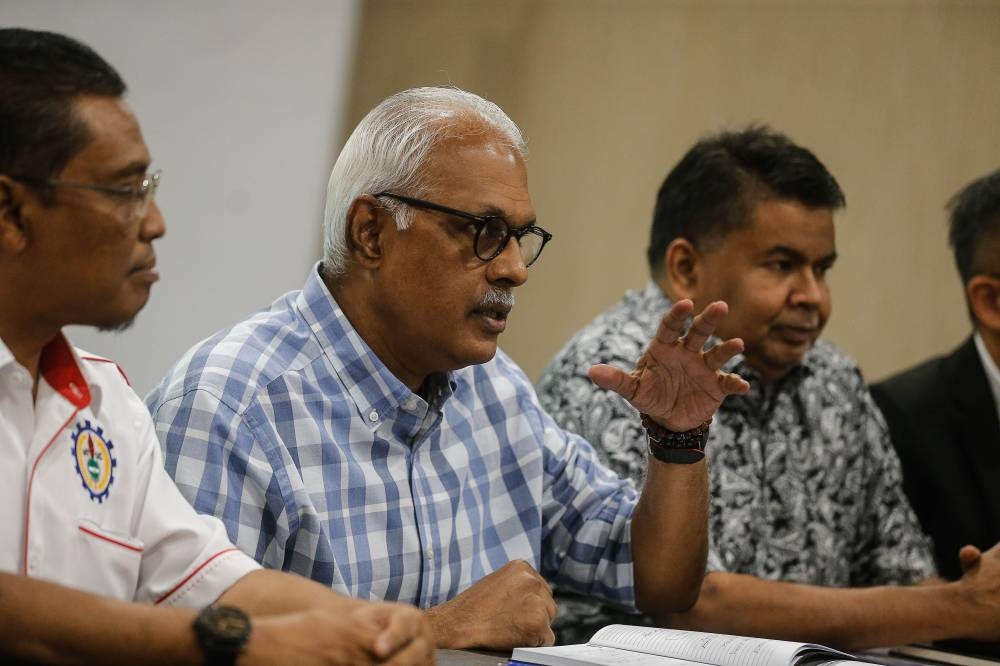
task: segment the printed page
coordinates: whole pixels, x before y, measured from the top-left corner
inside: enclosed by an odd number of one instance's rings
[[[537,648],[515,648],[510,663],[514,665],[528,664],[544,666],[702,666],[695,662],[614,648],[585,644]]]
[[[693,661],[716,666],[791,666],[802,651],[811,645],[783,641],[678,630],[620,625],[610,625],[598,631],[590,641],[590,645],[600,645]],[[831,657],[837,654],[830,650]]]

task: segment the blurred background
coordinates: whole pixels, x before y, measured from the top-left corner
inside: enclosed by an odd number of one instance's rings
[[[188,346],[300,286],[320,253],[322,211],[328,172],[349,130],[373,105],[392,92],[417,85],[454,84],[497,101],[522,128],[529,140],[529,178],[539,222],[556,236],[523,288],[502,345],[534,379],[571,334],[628,290],[648,281],[645,250],[655,193],[664,176],[691,144],[706,133],[762,121],[813,150],[841,182],[849,205],[837,218],[839,262],[831,275],[835,309],[825,336],[856,357],[871,380],[957,346],[970,331],[961,289],[947,246],[945,202],[961,185],[1000,166],[1000,0],[678,0],[674,1],[606,0],[440,0],[244,1],[0,0],[0,23],[63,31],[93,46],[122,72],[163,180],[158,199],[167,218],[168,235],[157,244],[162,279],[133,328],[117,335],[72,330],[76,344],[119,360],[143,395]]]

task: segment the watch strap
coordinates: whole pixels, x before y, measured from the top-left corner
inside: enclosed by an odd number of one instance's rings
[[[704,449],[708,439],[711,419],[690,430],[678,432],[672,431],[664,427],[645,414],[641,414],[641,421],[647,435],[648,451],[650,455],[663,462],[679,464],[692,464],[704,458]]]
[[[703,449],[696,448],[692,449],[675,449],[662,447],[650,444],[648,450],[649,454],[661,462],[679,464],[693,464],[703,459],[705,455]]]

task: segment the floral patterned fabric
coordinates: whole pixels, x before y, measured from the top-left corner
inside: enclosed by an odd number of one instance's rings
[[[819,341],[804,357],[802,364],[777,383],[765,384],[737,356],[724,369],[739,373],[752,384],[748,396],[729,396],[714,418],[707,447],[711,493],[709,520],[711,550],[709,567],[763,578],[829,586],[860,586],[915,583],[935,573],[930,547],[902,491],[900,466],[881,414],[874,405],[857,365],[827,342]],[[646,465],[646,440],[636,411],[615,393],[598,389],[586,376],[590,365],[605,362],[631,371],[671,303],[652,282],[642,291],[629,291],[622,300],[577,333],[544,371],[537,390],[543,406],[565,428],[585,436],[612,469],[641,483]],[[567,596],[559,599],[561,610],[556,624],[560,642],[583,642],[599,627],[614,621],[636,622],[642,618],[622,616],[587,600]]]

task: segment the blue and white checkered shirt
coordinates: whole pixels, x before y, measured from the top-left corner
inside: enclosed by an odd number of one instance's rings
[[[286,294],[269,308],[197,345],[180,360],[147,399],[165,450],[167,469],[196,510],[221,517],[235,543],[266,566],[303,574],[356,598],[397,600],[428,608],[446,601],[513,559],[525,559],[552,582],[632,608],[634,603],[629,521],[638,496],[634,486],[601,465],[587,441],[558,427],[539,405],[531,383],[502,351],[490,362],[436,377],[428,402],[411,391],[385,367],[351,325],[314,268],[302,291]]]

